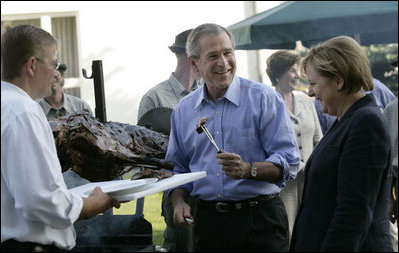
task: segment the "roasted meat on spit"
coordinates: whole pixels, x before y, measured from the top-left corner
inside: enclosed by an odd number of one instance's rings
[[[168,136],[148,129],[144,127],[115,122],[107,122],[103,124],[87,113],[80,112],[71,115],[50,120],[49,121],[55,140],[58,155],[63,172],[71,168],[82,177],[93,182],[111,180],[129,171],[134,167],[144,165],[142,164],[152,165],[160,169],[173,169],[173,163],[164,159],[166,153],[168,142]]]

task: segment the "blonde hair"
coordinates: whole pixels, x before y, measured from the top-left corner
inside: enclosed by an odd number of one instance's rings
[[[344,80],[343,90],[347,92],[348,94],[356,92],[362,89],[366,91],[371,91],[374,87],[369,61],[364,51],[358,43],[353,38],[346,36],[339,36],[312,47],[305,57],[303,59],[301,63],[301,69],[306,74],[307,67],[311,65],[316,69],[319,74],[328,78],[339,77]]]

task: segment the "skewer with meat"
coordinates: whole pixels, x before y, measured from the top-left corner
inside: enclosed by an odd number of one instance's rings
[[[200,119],[199,120],[196,126],[196,130],[198,134],[200,134],[204,131],[203,128],[204,127],[206,122],[208,121],[208,117],[204,117]]]
[[[206,128],[205,124],[208,120],[208,117],[204,117],[200,119],[199,120],[196,126],[196,130],[198,134],[201,134],[202,132],[206,132],[205,133],[211,143],[216,149],[218,153],[224,152],[217,146],[217,145],[214,139],[207,128]]]

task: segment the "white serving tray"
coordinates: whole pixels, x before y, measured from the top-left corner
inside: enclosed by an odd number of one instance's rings
[[[91,183],[70,189],[73,192],[83,197],[87,197],[92,190],[97,186],[99,186],[106,192],[119,201],[129,201],[172,188],[206,177],[206,172],[205,171],[201,172],[196,172],[180,174],[177,174],[169,178],[167,178],[157,181],[157,179],[153,178],[134,180],[120,180],[99,182]]]

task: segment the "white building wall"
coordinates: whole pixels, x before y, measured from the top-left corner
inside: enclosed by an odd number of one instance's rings
[[[140,100],[146,91],[167,78],[175,68],[176,62],[175,56],[168,48],[174,41],[175,35],[187,29],[195,27],[203,23],[216,23],[226,27],[244,19],[244,1],[202,1],[138,2],[114,1],[110,2],[94,1],[87,2],[61,1],[1,1],[1,15],[10,16],[20,14],[28,15],[39,13],[77,13],[77,23],[80,69],[84,67],[91,76],[91,64],[93,60],[102,60],[103,67],[107,120],[133,124],[137,124],[137,113]],[[81,97],[87,101],[94,111],[95,107],[93,79],[85,79],[80,72],[80,78],[71,78],[66,80],[66,87],[81,86]],[[238,75],[248,78],[247,51],[238,50],[236,54]],[[280,1],[270,1],[257,4],[257,11],[260,12],[277,5]]]

